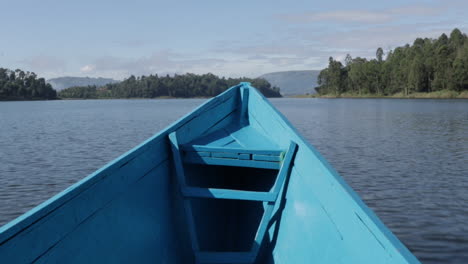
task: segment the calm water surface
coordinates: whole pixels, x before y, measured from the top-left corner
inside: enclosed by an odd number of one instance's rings
[[[313,145],[319,150],[385,223],[423,263],[468,263],[468,100],[410,100],[388,99],[277,99],[272,101]],[[75,101],[0,102],[0,225],[6,223],[77,181],[154,134],[204,101],[204,99],[188,99],[184,100],[99,100]]]

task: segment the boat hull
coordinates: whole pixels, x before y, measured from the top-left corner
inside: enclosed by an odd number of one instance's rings
[[[0,229],[0,263],[195,263],[196,259],[189,234],[189,227],[186,221],[187,213],[184,209],[184,199],[179,192],[174,161],[171,154],[170,133],[176,132],[179,145],[186,144],[236,123],[240,128],[239,136],[245,145],[257,145],[261,143],[258,138],[250,135],[257,133],[269,138],[281,149],[286,149],[293,142],[298,145],[288,180],[281,192],[285,199],[275,204],[272,216],[255,263],[419,263],[403,244],[393,235],[326,161],[265,98],[247,83],[242,83],[213,98],[167,128],[97,171]],[[211,227],[207,224],[199,230],[207,235],[214,230],[222,230],[223,224],[214,222]],[[201,210],[206,219],[213,217],[208,210]],[[222,263],[236,263],[232,258]],[[242,91],[249,90],[248,98]]]

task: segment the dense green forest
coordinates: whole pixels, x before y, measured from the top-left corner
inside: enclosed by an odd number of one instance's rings
[[[344,65],[330,57],[328,67],[320,72],[318,79],[319,87],[315,89],[322,95],[326,94],[330,95],[351,94],[363,95],[368,94],[385,95],[421,93],[444,91],[462,92],[468,90],[468,37],[456,28],[451,32],[450,37],[443,33],[438,39],[417,38],[412,45],[407,45],[390,50],[385,58],[383,48],[377,48],[376,58],[370,60],[360,57],[352,58],[348,53]]]
[[[180,97],[184,98],[195,97],[209,97],[216,96],[230,87],[236,85],[240,82],[249,82],[267,97],[281,97],[279,88],[271,87],[270,83],[263,79],[235,78],[221,78],[210,73],[201,75],[186,73],[188,74],[170,76],[168,75],[161,77],[155,75],[136,77],[132,75],[127,79],[119,83],[108,84],[100,87],[92,86],[88,86],[70,87],[59,92],[59,97],[64,98],[84,98],[88,99],[97,98],[140,98],[171,97]]]
[[[4,68],[0,68],[0,100],[27,100],[50,99],[56,99],[56,92],[49,83],[48,85],[44,78],[38,78],[36,74],[32,72],[25,72],[18,69],[14,71]]]

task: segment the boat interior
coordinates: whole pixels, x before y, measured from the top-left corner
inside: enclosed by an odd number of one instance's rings
[[[219,129],[181,145],[178,144],[176,131],[169,135],[178,184],[180,192],[183,197],[183,205],[192,248],[196,263],[258,263],[262,256],[260,254],[265,247],[263,243],[267,230],[272,223],[273,210],[277,204],[277,214],[281,213],[280,205],[284,199],[285,191],[297,145],[292,141],[287,149],[282,149],[271,139],[262,134],[245,122],[239,122]]]

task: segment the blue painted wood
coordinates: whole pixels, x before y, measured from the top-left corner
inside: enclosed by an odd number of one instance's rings
[[[216,158],[228,158],[237,159],[239,158],[239,154],[237,153],[221,152],[213,152],[211,155],[211,157]],[[197,154],[198,156],[198,153]]]
[[[240,153],[238,157],[240,158],[238,159],[244,160],[248,160],[252,159],[252,155],[251,154],[241,153]]]
[[[270,228],[269,232],[274,248],[272,253],[275,258],[288,259],[292,264],[305,259],[312,259],[316,262],[338,263],[346,259],[346,263],[420,263],[364,204],[338,174],[310,144],[306,142],[284,117],[260,94],[251,92],[249,99],[249,113],[250,125],[269,137],[277,139],[279,144],[284,146],[291,140],[297,143],[299,148],[296,157],[287,194],[287,200],[289,205],[285,207],[280,215],[282,220],[277,231]],[[312,241],[322,241],[312,246],[306,243],[313,236],[317,237]],[[359,220],[356,214],[362,217],[363,221]],[[314,221],[310,221],[313,215]],[[369,250],[359,250],[365,248]],[[293,247],[294,251],[289,250]]]
[[[261,161],[265,161],[280,162],[282,158],[278,155],[279,156],[267,155],[262,155],[254,154],[252,158],[254,160]]]
[[[249,124],[248,111],[249,90],[248,88],[247,88],[243,88],[242,90],[241,88],[242,98],[242,102],[241,111],[240,122],[241,126],[246,126]]]
[[[182,160],[180,153],[179,148],[176,131],[169,134],[170,144],[177,178],[182,194],[186,188],[186,184],[183,165]],[[198,243],[196,230],[195,225],[193,218],[193,214],[191,206],[190,201],[184,198],[183,204],[185,213],[185,218],[187,219],[187,223],[190,236],[191,243],[193,251],[195,252],[199,251],[199,247]]]
[[[217,147],[210,146],[190,145],[184,145],[179,147],[185,151],[211,152],[233,153],[243,153],[247,154],[266,155],[270,155],[277,156],[281,155],[283,151],[282,150],[264,149],[251,149],[239,148]]]
[[[280,170],[278,174],[278,176],[273,188],[273,193],[278,194],[280,190],[283,186],[285,182],[287,175],[289,175],[290,171],[290,169],[293,163],[293,159],[295,155],[297,147],[297,145],[295,142],[291,142],[287,152],[285,156]]]
[[[279,169],[281,165],[277,162],[257,161],[251,160],[229,159],[218,158],[206,157],[202,157],[193,152],[189,152],[184,156],[183,161],[186,163],[202,164],[211,165],[231,166],[244,167],[260,168],[269,169]]]
[[[169,134],[169,138],[171,147],[172,155],[174,162],[175,169],[178,182],[181,186],[186,186],[184,171],[182,163],[182,159],[180,155],[179,146],[176,134],[176,132],[173,132]]]
[[[0,263],[152,263],[156,262],[173,263],[306,263],[420,263],[396,237],[395,237],[327,162],[261,94],[247,83],[241,83],[207,102],[159,133],[87,177],[10,223],[0,228]],[[243,220],[242,224],[226,219],[211,219],[213,210],[223,210],[220,206],[205,209],[203,215],[196,215],[197,223],[210,223],[198,226],[186,220],[195,213],[189,205],[196,200],[197,210],[215,199],[185,199],[181,196],[177,168],[190,168],[190,162],[208,165],[242,166],[249,168],[281,169],[271,191],[278,197],[276,202],[260,202],[241,200],[228,200],[240,206],[228,205],[233,210],[248,210],[228,212],[251,218],[251,222]],[[210,234],[210,225],[229,230],[225,239],[231,240],[230,234],[242,234],[244,230],[254,230],[255,239],[249,252],[235,252],[231,250],[205,252],[203,247],[194,247],[198,235]],[[198,145],[202,148],[224,148],[224,151],[203,151],[179,156],[185,145]],[[288,149],[282,162],[266,156],[281,156],[251,152],[262,150],[281,150]],[[237,159],[207,157],[214,152],[231,153],[237,153]],[[263,215],[255,213],[255,205],[241,207],[241,203],[263,203]],[[286,162],[292,146],[297,143],[291,162]],[[255,259],[261,247],[266,258]],[[252,239],[247,235],[239,235],[236,239]],[[168,135],[177,132],[170,141]],[[243,148],[246,152],[233,152]],[[246,245],[250,241],[240,241]],[[283,170],[290,172],[283,175]]]
[[[276,144],[276,139],[272,138],[266,136],[258,130],[249,125],[241,128],[235,127],[228,127],[231,134],[230,136],[236,140],[243,148],[250,149],[270,149],[275,150],[284,149],[284,146],[279,146],[281,145]],[[262,154],[261,152],[257,154]]]
[[[211,188],[188,187],[184,187],[182,190],[183,195],[186,197],[214,198],[219,199],[249,200],[252,201],[275,201],[278,194],[267,192],[246,191],[240,190],[223,189]]]
[[[210,126],[206,126],[206,124],[211,124],[215,120],[223,120],[226,116],[230,114],[236,110],[237,104],[236,96],[231,96],[233,97],[226,98],[224,102],[221,102],[210,110],[211,111],[209,115],[202,115],[198,116],[198,122],[193,122],[189,123],[184,126],[180,127],[177,131],[179,135],[179,144],[184,144],[192,140],[199,135],[205,132],[211,128]]]
[[[297,143],[291,142],[289,147],[287,151],[277,178],[274,185],[272,189],[272,193],[274,193],[276,198],[277,198],[280,191],[285,185],[286,178],[290,173],[290,169],[293,164],[293,159],[295,155],[297,147]],[[260,223],[258,230],[255,236],[255,242],[252,247],[253,256],[257,256],[260,249],[263,243],[264,239],[267,229],[267,227],[271,220],[275,203],[271,202],[264,202],[264,209],[265,211]],[[275,198],[275,202],[277,202]]]
[[[206,157],[210,157],[211,155],[211,153],[209,152],[197,152],[198,157],[199,156]]]
[[[255,241],[252,246],[251,252],[253,256],[257,257],[262,244],[265,238],[265,235],[272,216],[275,203],[273,202],[265,202],[264,204],[264,208],[265,210],[263,215],[258,229],[255,236],[254,241]]]

